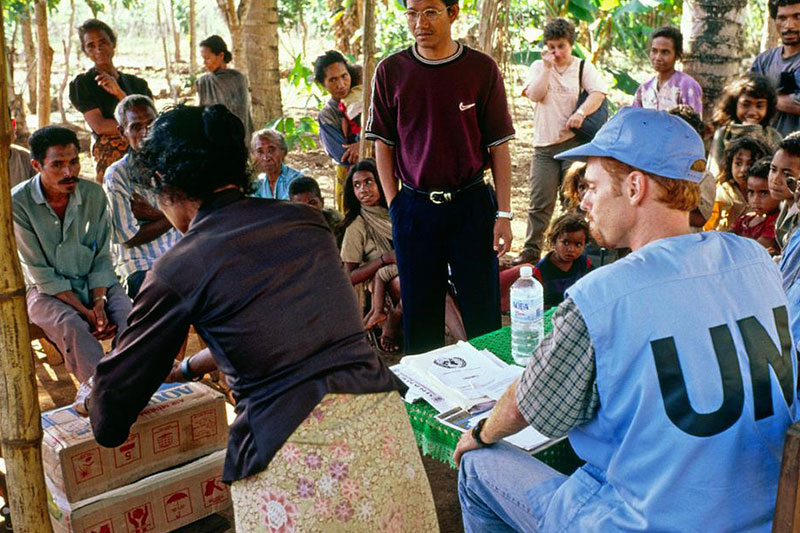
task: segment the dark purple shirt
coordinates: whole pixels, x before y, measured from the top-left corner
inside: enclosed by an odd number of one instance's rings
[[[354,291],[342,268],[334,239],[320,211],[309,207],[282,201],[247,198],[237,191],[228,189],[203,205],[183,238],[155,262],[136,298],[127,329],[119,338],[117,348],[98,363],[89,409],[96,441],[106,447],[123,443],[139,413],[169,373],[174,359],[192,323],[211,351],[218,367],[227,377],[237,402],[236,419],[230,429],[223,481],[230,482],[260,472],[295,429],[306,418],[326,393],[365,393],[395,390],[389,372],[367,343]]]
[[[459,44],[459,51],[452,57],[437,61],[427,60],[418,55],[414,46],[385,58],[377,67],[373,87],[373,99],[365,135],[367,139],[379,140],[394,147],[395,176],[403,182],[422,190],[455,189],[474,180],[490,164],[489,147],[501,144],[513,138],[514,133],[501,74],[492,57]]]

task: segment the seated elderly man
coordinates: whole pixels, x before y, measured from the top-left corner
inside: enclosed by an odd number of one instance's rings
[[[689,215],[698,202],[705,157],[701,138],[684,120],[661,111],[625,107],[600,130],[592,142],[555,156],[567,160],[588,159],[586,178],[588,189],[581,205],[600,246],[632,248],[631,254],[582,278],[567,291],[567,297],[553,316],[553,331],[536,350],[518,383],[508,388],[490,416],[461,437],[454,459],[460,461],[459,492],[466,531],[769,531],[775,503],[784,437],[796,414],[796,363],[787,315],[787,301],[777,267],[759,242],[728,233],[690,233]],[[529,425],[551,437],[566,436],[586,465],[567,477],[529,456],[497,441]]]
[[[288,147],[284,135],[274,129],[261,129],[252,134],[251,145],[252,154],[255,160],[257,169],[262,170],[255,180],[253,196],[270,199],[290,200],[289,186],[293,180],[303,175],[301,172],[284,164],[284,160],[288,152]]]
[[[146,131],[155,119],[157,113],[153,101],[145,95],[129,95],[119,102],[115,111],[119,133],[129,142],[129,151],[124,157],[110,166],[105,173],[103,184],[108,200],[111,217],[113,252],[116,272],[130,298],[135,298],[147,272],[151,269],[155,260],[174,245],[181,237],[157,206],[157,197],[147,182],[149,176],[136,158]]]
[[[110,228],[105,195],[98,184],[79,178],[79,143],[74,131],[58,126],[48,126],[35,131],[30,138],[33,167],[39,174],[15,187],[11,193],[15,235],[28,288],[27,301],[29,319],[41,328],[63,355],[68,368],[82,384],[93,375],[97,363],[105,353],[99,341],[113,337],[125,327],[131,303],[114,275],[110,252]]]

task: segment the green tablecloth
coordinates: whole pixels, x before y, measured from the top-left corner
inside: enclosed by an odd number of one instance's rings
[[[406,404],[412,427],[418,444],[424,454],[455,467],[452,461],[452,456],[461,433],[442,424],[436,420],[438,412],[426,402],[418,402],[414,404]],[[575,455],[566,439],[534,456],[561,472],[570,473],[582,463]],[[478,349],[487,349],[507,363],[513,363],[510,346],[510,326],[473,339],[469,342]],[[549,332],[552,328],[550,319],[554,310],[550,310],[545,315],[545,333]]]

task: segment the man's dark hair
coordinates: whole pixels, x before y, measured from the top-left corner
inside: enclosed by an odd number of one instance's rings
[[[361,70],[358,66],[350,64],[340,52],[333,50],[329,50],[316,58],[313,65],[314,69],[314,79],[318,84],[323,85],[326,73],[325,72],[326,68],[337,63],[343,63],[349,72],[351,79],[351,88],[361,84]]]
[[[310,193],[321,199],[322,197],[319,186],[316,180],[310,177],[302,176],[295,179],[290,183],[289,192],[290,197],[296,195],[307,193]]]
[[[769,14],[772,19],[776,19],[777,13],[779,7],[797,4],[800,4],[800,0],[769,0],[768,4]]]
[[[556,18],[545,26],[543,34],[543,41],[545,44],[549,41],[559,39],[565,39],[572,45],[575,41],[575,27],[569,20],[562,18]]]
[[[82,52],[86,52],[84,45],[84,35],[90,31],[103,31],[108,37],[114,47],[116,47],[117,42],[117,38],[113,30],[105,23],[97,19],[93,18],[85,21],[77,28]]]
[[[663,26],[653,31],[650,36],[651,42],[658,37],[668,38],[672,40],[676,57],[681,57],[683,53],[683,36],[679,29],[672,26]]]
[[[55,146],[66,146],[71,144],[75,146],[78,153],[80,152],[80,145],[76,133],[69,129],[62,126],[50,125],[41,128],[35,131],[29,138],[29,144],[32,158],[43,164],[48,148]]]
[[[750,73],[742,77],[734,80],[725,87],[722,94],[718,100],[711,119],[717,127],[726,125],[732,122],[738,122],[736,114],[738,100],[743,94],[752,98],[767,100],[767,113],[761,122],[761,126],[767,126],[776,111],[777,101],[777,94],[774,86],[768,77],[756,74]]]
[[[705,138],[705,124],[700,116],[695,109],[688,105],[684,104],[680,104],[670,109],[668,113],[672,115],[677,116],[687,122],[691,127],[697,131],[701,138]]]
[[[170,199],[191,199],[203,202],[213,196],[214,191],[228,185],[234,185],[244,192],[250,192],[250,182],[248,170],[248,152],[244,139],[244,127],[240,119],[223,105],[216,105],[200,107],[181,105],[160,115],[155,121],[141,148],[139,159],[152,176],[157,172],[162,176],[154,187],[156,192]]]
[[[758,160],[752,164],[748,171],[747,176],[762,179],[768,179],[772,158],[773,157],[765,157]]]
[[[800,157],[800,131],[789,134],[779,143],[778,149],[783,150],[796,157]]]
[[[733,181],[732,168],[733,160],[737,152],[744,150],[750,151],[751,157],[751,161],[756,161],[768,156],[772,156],[773,150],[764,138],[759,135],[742,135],[731,140],[725,148],[724,155],[725,160],[722,172],[722,181]],[[800,149],[800,144],[797,148]]]
[[[442,0],[447,9],[448,8],[458,3],[458,0]],[[403,3],[402,1],[404,7],[407,7],[407,0],[403,0]]]
[[[370,158],[366,158],[351,166],[344,185],[343,202],[345,217],[339,225],[339,230],[343,232],[360,214],[361,210],[361,205],[355,194],[353,186],[353,177],[356,172],[365,171],[372,173],[377,185],[380,195],[379,205],[386,208],[387,204],[381,183],[379,178],[377,166],[375,160]]]
[[[573,213],[566,213],[557,218],[552,224],[548,236],[548,241],[551,245],[555,243],[558,237],[566,233],[570,233],[580,231],[584,232],[587,243],[590,237],[589,225],[583,217]]]
[[[208,37],[200,42],[199,46],[208,48],[214,55],[224,54],[223,60],[227,65],[232,59],[232,53],[228,50],[226,42],[220,36],[215,34]]]

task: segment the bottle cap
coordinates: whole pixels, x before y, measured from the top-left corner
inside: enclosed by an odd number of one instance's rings
[[[533,275],[533,271],[531,266],[522,266],[520,269],[520,277],[525,278],[531,278]]]

